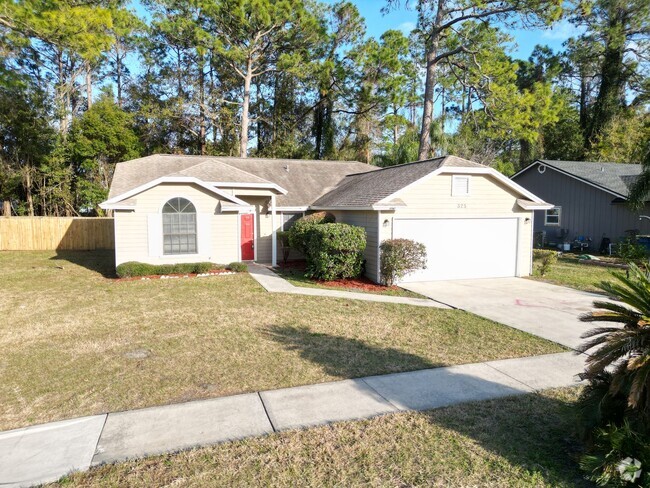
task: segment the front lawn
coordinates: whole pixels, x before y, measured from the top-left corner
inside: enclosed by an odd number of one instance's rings
[[[347,422],[312,429],[286,432],[269,436],[97,468],[65,478],[60,485],[68,487],[117,486],[143,487],[156,486],[304,486],[325,487],[342,486],[565,487],[593,486],[583,480],[577,465],[578,445],[574,439],[576,389],[557,389],[529,395],[462,405],[425,412],[393,414],[365,421]]]
[[[613,277],[612,273],[625,273],[626,270],[587,264],[570,255],[564,255],[558,259],[558,262],[552,266],[550,270],[544,277],[540,276],[538,268],[539,262],[535,259],[534,266],[534,271],[531,278],[551,283],[574,288],[585,291],[603,293],[597,286],[601,281],[616,281]]]
[[[337,299],[268,293],[247,274],[186,279],[118,281],[107,278],[114,273],[109,253],[0,252],[0,351],[0,430],[71,417],[246,392],[363,376],[506,358],[561,352],[560,346],[461,311]]]

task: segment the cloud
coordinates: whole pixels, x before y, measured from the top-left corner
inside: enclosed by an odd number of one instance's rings
[[[564,41],[575,35],[580,34],[577,28],[565,19],[555,24],[550,29],[543,31],[542,37],[546,39],[560,41]]]
[[[407,21],[402,23],[396,28],[401,31],[405,34],[410,34],[410,32],[416,28],[416,24],[413,22]]]

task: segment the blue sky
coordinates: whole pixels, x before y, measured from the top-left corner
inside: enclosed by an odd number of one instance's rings
[[[385,31],[391,29],[398,29],[407,33],[414,28],[417,19],[415,11],[404,9],[394,10],[385,15],[380,12],[385,3],[381,0],[352,0],[366,21],[367,29],[367,35],[378,38]],[[552,29],[522,30],[516,30],[508,32],[516,40],[511,55],[516,58],[525,59],[530,55],[536,44],[548,45],[555,51],[560,50],[564,41],[575,34],[575,29],[569,22],[564,21],[555,25]],[[323,0],[327,3],[334,3],[338,0]]]

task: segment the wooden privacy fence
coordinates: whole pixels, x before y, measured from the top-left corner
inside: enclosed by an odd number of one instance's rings
[[[4,218],[0,217],[0,251],[19,250],[81,250],[114,249],[114,218],[66,217],[14,217]]]

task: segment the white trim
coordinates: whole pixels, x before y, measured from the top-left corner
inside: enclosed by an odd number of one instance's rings
[[[357,207],[345,206],[311,206],[310,208],[311,210],[324,211],[330,210],[341,211],[349,210],[350,211],[389,211],[396,210],[400,208],[405,208],[407,205],[373,205],[371,206],[361,206]]]
[[[234,206],[235,205],[231,206],[230,205],[224,208],[223,204],[220,208],[220,209],[222,213],[227,212],[236,212],[240,214],[244,214],[254,212],[254,207],[253,205],[243,206],[238,206],[240,205]]]
[[[554,205],[549,203],[541,204],[534,204],[536,203],[531,204],[525,203],[529,201],[521,199],[517,199],[517,205],[523,209],[526,210],[544,210],[549,209],[554,207]]]
[[[272,236],[272,266],[275,267],[277,266],[277,239],[276,218],[275,195],[271,195],[271,214]]]
[[[564,175],[609,194],[627,201],[628,197],[605,188],[599,185],[586,180],[556,167],[544,161],[540,160],[536,160],[525,168],[514,174],[511,178],[514,179],[528,170],[532,168],[536,165],[543,165],[559,173]]]
[[[311,207],[307,206],[286,206],[284,207],[280,206],[276,206],[276,211],[279,212],[304,212],[306,211]]]
[[[381,211],[377,211],[377,248],[376,252],[377,268],[376,273],[377,271],[377,283],[381,283],[381,274],[380,269],[381,271],[380,261],[381,257],[380,250],[380,246],[382,241],[381,238],[382,220],[382,216]]]
[[[117,210],[128,210],[135,211],[136,207],[135,205],[118,205],[118,204],[110,206],[110,208],[103,207],[103,202],[101,205],[100,203],[100,208],[106,209]]]
[[[553,206],[553,207],[545,210],[544,217],[544,226],[555,227],[561,227],[562,213],[562,207],[560,206]],[[557,223],[548,223],[548,211],[550,210],[554,210],[556,209],[558,210],[557,217],[558,220]]]
[[[209,184],[219,187],[240,188],[263,189],[269,188],[277,191],[282,194],[286,195],[288,192],[287,190],[274,183],[249,183],[227,182],[209,182]]]
[[[160,184],[167,183],[186,183],[195,184],[205,189],[237,204],[244,205],[248,205],[247,203],[240,199],[206,183],[194,177],[162,177],[150,181],[142,185],[117,196],[100,203],[100,208],[105,209],[113,209],[112,205],[120,201],[142,192]]]

